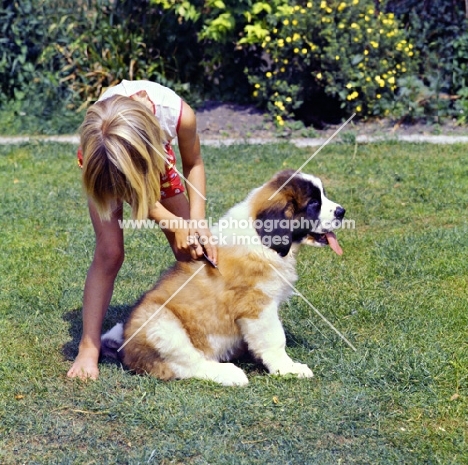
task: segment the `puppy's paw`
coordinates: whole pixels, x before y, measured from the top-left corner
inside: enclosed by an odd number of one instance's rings
[[[299,363],[295,363],[293,364],[292,373],[299,375],[298,376],[298,377],[303,378],[309,378],[314,376],[312,370],[305,364]]]
[[[206,378],[221,384],[225,386],[243,386],[248,384],[248,379],[246,375],[243,370],[231,363],[217,363],[211,367],[210,372],[206,374]]]
[[[296,375],[300,378],[310,378],[314,376],[312,370],[305,364],[293,362],[291,362],[280,367],[276,370],[276,374],[283,375],[292,374]]]

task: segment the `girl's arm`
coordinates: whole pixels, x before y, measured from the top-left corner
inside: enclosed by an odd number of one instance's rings
[[[200,143],[197,132],[196,119],[195,115],[191,107],[185,102],[183,102],[180,122],[178,130],[178,145],[182,160],[183,173],[186,180],[186,186],[188,194],[190,206],[190,220],[205,220],[206,216],[205,205],[205,197],[206,189],[204,164],[201,156]],[[216,263],[217,259],[217,253],[216,248],[210,239],[211,233],[208,228],[202,225],[197,228],[190,230],[190,236],[200,236],[208,256],[212,260]]]

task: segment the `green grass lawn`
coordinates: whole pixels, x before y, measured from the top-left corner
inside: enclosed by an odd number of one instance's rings
[[[114,363],[102,363],[100,380],[86,383],[65,378],[76,351],[81,329],[81,302],[84,279],[93,253],[93,234],[80,184],[74,146],[55,144],[0,147],[1,220],[0,224],[0,462],[4,464],[30,463],[161,464],[284,464],[467,463],[468,400],[468,220],[468,145],[443,146],[390,143],[373,145],[329,145],[304,169],[323,178],[330,198],[342,204],[357,228],[337,232],[345,254],[341,258],[327,249],[303,248],[298,259],[299,291],[335,325],[358,349],[355,353],[296,295],[281,309],[291,357],[312,367],[315,379],[270,376],[249,361],[242,362],[251,383],[245,388],[226,388],[199,380],[165,382],[130,374]],[[286,145],[204,148],[208,179],[208,212],[215,218],[280,169],[299,167],[316,149],[299,149]],[[126,231],[127,258],[119,276],[105,328],[112,326],[173,260],[161,231]]]

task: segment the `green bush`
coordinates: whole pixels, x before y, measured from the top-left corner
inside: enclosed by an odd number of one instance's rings
[[[187,93],[188,86],[171,81],[171,76],[178,78],[177,73],[171,72],[172,68],[166,64],[171,62],[159,56],[161,52],[148,35],[149,30],[158,37],[159,14],[151,10],[145,11],[135,6],[131,9],[128,2],[113,2],[109,0],[96,0],[92,9],[53,20],[49,32],[55,36],[56,40],[48,45],[41,55],[40,62],[44,69],[48,69],[47,75],[52,79],[57,79],[59,85],[66,84],[74,97],[69,107],[80,110],[99,98],[104,89],[126,79],[132,80],[143,79],[154,80],[171,87],[181,94]],[[169,55],[173,61],[175,56]]]
[[[152,4],[160,6],[179,28],[183,26],[190,29],[192,43],[187,43],[182,34],[180,38],[180,47],[197,48],[200,59],[198,63],[200,74],[199,87],[205,98],[242,102],[251,101],[251,94],[246,69],[253,71],[259,69],[262,63],[262,50],[258,45],[268,33],[266,18],[268,14],[274,13],[288,4],[288,0],[255,1],[247,0],[151,0]]]
[[[41,51],[40,46],[46,36],[41,5],[36,5],[36,10],[34,10],[32,1],[24,1],[20,2],[6,1],[0,11],[0,28],[1,32],[0,39],[1,50],[0,69],[0,82],[1,98],[3,102],[13,98],[21,100],[23,96],[23,91],[34,79],[35,68],[34,64]]]
[[[317,97],[323,94],[338,102],[344,114],[356,113],[360,116],[382,116],[390,113],[394,104],[398,80],[413,73],[415,54],[413,44],[406,40],[404,31],[394,15],[376,11],[373,0],[316,0],[299,3],[284,10],[279,14],[269,16],[270,32],[261,43],[268,61],[260,74],[250,73],[250,82],[254,87],[253,96],[266,105],[275,116],[278,125],[282,126],[287,118],[292,118],[302,105],[310,106],[313,112]]]
[[[1,50],[0,61],[0,115],[2,132],[66,132],[75,129],[86,106],[97,99],[104,89],[123,79],[151,79],[170,86],[194,106],[205,99],[256,103],[270,112],[280,128],[292,119],[322,119],[327,112],[338,119],[355,112],[361,117],[386,116],[401,119],[416,119],[447,115],[466,123],[468,108],[468,36],[464,8],[451,0],[270,0],[86,0],[78,2],[63,0],[3,0],[0,7]],[[35,127],[34,116],[40,122]]]
[[[447,116],[460,118],[463,123],[467,116],[459,111],[467,106],[466,98],[468,51],[468,36],[466,14],[463,3],[450,0],[430,0],[422,2],[417,0],[389,0],[385,10],[394,13],[402,20],[408,39],[413,44],[419,58],[416,64],[416,71],[412,79],[402,82],[403,94],[411,94],[413,99],[410,105],[398,103],[393,112],[395,117],[405,117],[413,120],[422,119],[432,120]]]
[[[1,87],[0,106],[1,132],[54,132],[66,132],[75,131],[82,117],[83,110],[92,102],[96,100],[105,88],[125,79],[151,79],[169,86],[188,99],[190,87],[188,82],[180,81],[190,75],[195,82],[194,70],[199,68],[199,56],[194,57],[190,47],[180,48],[176,32],[180,33],[189,44],[189,34],[183,34],[183,26],[178,28],[156,8],[149,6],[148,1],[108,0],[90,0],[74,3],[63,0],[19,0],[14,2],[5,2],[0,11],[2,34],[2,59],[0,63],[0,83]]]
[[[53,70],[45,69],[40,62],[43,49],[56,40],[50,29],[55,18],[66,17],[77,8],[64,0],[26,0],[10,1],[4,1],[0,10],[0,21],[2,33],[0,41],[2,48],[0,64],[0,105],[1,133],[43,132],[44,133],[69,131],[76,128],[78,119],[75,113],[67,110],[67,105],[73,99],[73,95],[66,85],[61,85]]]

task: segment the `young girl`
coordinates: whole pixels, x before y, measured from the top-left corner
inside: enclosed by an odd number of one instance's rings
[[[118,222],[122,219],[123,201],[130,204],[134,219],[175,220],[163,222],[171,227],[163,230],[178,261],[200,258],[203,254],[203,246],[194,238],[201,237],[209,239],[212,234],[204,227],[197,227],[196,220],[205,220],[205,175],[194,113],[190,106],[170,89],[149,81],[125,81],[108,89],[96,103],[89,108],[81,128],[81,146],[77,156],[83,171],[83,184],[88,197],[88,206],[96,238],[95,252],[85,283],[83,302],[83,331],[77,358],[68,373],[69,377],[97,379],[99,373],[98,364],[102,323],[112,296],[114,282],[124,260],[123,230]],[[176,158],[169,142],[177,136],[188,197],[179,175],[174,166]],[[216,249],[209,241],[203,243],[208,257],[216,264]],[[207,222],[201,221],[201,226]]]

